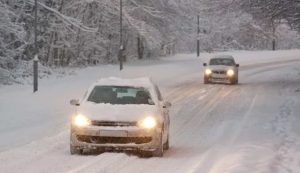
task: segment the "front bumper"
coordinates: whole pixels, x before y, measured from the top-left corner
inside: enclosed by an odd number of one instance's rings
[[[232,81],[236,78],[235,74],[234,76],[220,75],[205,75],[206,79],[207,78],[209,82],[218,83],[231,83],[231,81]]]
[[[129,150],[138,150],[153,151],[160,145],[161,141],[161,129],[157,128],[149,130],[136,127],[107,127],[91,126],[79,128],[80,127],[71,126],[70,142],[71,146],[76,147],[80,149],[106,149]]]

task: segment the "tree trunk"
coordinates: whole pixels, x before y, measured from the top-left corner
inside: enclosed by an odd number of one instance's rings
[[[64,44],[63,48],[59,48],[62,50],[60,50],[60,54],[58,58],[59,58],[60,66],[64,66],[65,58],[65,50],[66,46]],[[61,14],[63,11],[64,4],[64,0],[61,0],[60,8],[58,10]],[[63,37],[62,35],[61,37]]]
[[[272,20],[272,35],[273,33],[272,37],[273,35],[272,44],[272,50],[275,51],[276,49],[276,26],[275,21]]]
[[[144,47],[141,39],[139,35],[137,38],[137,47],[138,55],[138,59],[143,59],[144,49]]]
[[[50,39],[48,49],[46,55],[46,63],[45,61],[46,64],[51,66],[52,64],[53,66],[53,57],[51,55],[52,46],[53,40],[53,32],[51,32],[50,37]]]
[[[276,40],[274,38],[272,41],[272,50],[275,51],[276,49]]]
[[[54,43],[53,53],[53,57],[55,66],[58,66],[59,64],[58,49],[56,45],[57,44],[58,36],[56,35],[58,35],[56,31],[54,34],[54,39],[53,43]]]

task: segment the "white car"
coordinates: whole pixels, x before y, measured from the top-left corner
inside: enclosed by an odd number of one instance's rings
[[[170,124],[169,113],[169,107],[171,107],[171,103],[164,101],[158,87],[148,78],[128,79],[110,78],[100,80],[90,87],[81,101],[77,100],[71,100],[71,104],[76,106],[77,110],[72,119],[71,126],[70,150],[71,154],[81,154],[86,150],[95,149],[103,151],[110,150],[136,150],[144,154],[159,157],[163,157],[163,152],[169,148],[169,128]]]
[[[238,80],[239,64],[236,64],[236,63],[233,57],[229,55],[220,55],[210,58],[208,66],[206,63],[203,64],[205,68],[204,71],[204,84],[213,83],[223,83],[238,84]]]

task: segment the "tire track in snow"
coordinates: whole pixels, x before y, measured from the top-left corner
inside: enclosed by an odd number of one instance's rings
[[[203,154],[204,154],[205,160],[202,159],[204,158],[200,158],[198,163],[190,169],[189,173],[198,173],[199,171],[202,172],[210,172],[213,165],[214,165],[213,160],[217,160],[218,154],[220,154],[219,151],[215,151],[214,148],[216,147],[212,146],[206,150]],[[259,92],[260,88],[262,88],[262,86],[259,86],[259,88],[256,87],[255,89],[256,91],[254,96],[252,96],[249,108],[248,109],[244,114],[242,121],[239,125],[238,123],[238,127],[236,131],[233,131],[233,135],[231,137],[229,141],[229,145],[235,144],[234,143],[243,129],[243,128],[247,123],[250,117],[252,110],[254,109]],[[274,67],[267,70],[260,71],[259,73],[263,73],[274,70],[275,69]],[[254,75],[252,74],[248,74],[243,77],[245,77],[244,79],[250,78]],[[246,88],[242,88],[246,91],[252,90],[251,89],[252,87],[250,85],[250,89],[249,87]],[[212,156],[213,154],[214,156],[214,157]]]
[[[178,137],[174,140],[172,140],[172,143],[176,143],[176,144],[181,146],[182,142],[190,140],[190,137],[196,137],[197,139],[190,145],[195,145],[197,142],[197,146],[201,146],[201,143],[204,143],[205,139],[203,137],[199,136],[199,131],[196,129],[199,129],[203,123],[206,123],[206,119],[209,118],[210,112],[216,108],[218,104],[219,104],[225,100],[227,96],[228,96],[234,91],[236,91],[234,87],[230,87],[222,85],[218,85],[219,87],[214,88],[217,90],[212,90],[208,92],[213,96],[210,99],[204,103],[199,102],[196,104],[192,107],[189,104],[189,110],[184,112],[191,117],[185,120],[185,123],[181,126],[177,126],[178,130],[173,133],[172,135]],[[201,163],[205,161],[203,157],[205,154],[209,156],[210,150],[208,150],[205,146],[199,148],[206,148],[204,151],[198,151],[202,153],[202,154],[197,156],[201,160],[202,160],[200,164],[199,161],[196,160],[192,161],[196,163],[190,163],[192,167],[191,169],[187,167],[187,170],[191,171],[192,168],[193,168],[197,168]],[[186,151],[186,150],[179,149],[172,154],[184,156]],[[176,168],[180,169],[183,165],[174,165],[173,169],[172,170],[176,171]],[[198,97],[194,97],[196,101]],[[171,172],[173,171],[168,171]]]
[[[207,97],[211,96],[211,98],[205,101],[201,104],[202,103],[198,101],[198,96],[194,97],[193,99],[189,99],[188,102],[197,103],[193,105],[190,104],[187,111],[186,107],[187,108],[185,104],[182,105],[182,111],[177,113],[177,116],[180,116],[181,114],[186,115],[191,115],[186,119],[184,120],[182,125],[181,126],[177,126],[175,131],[173,135],[180,135],[185,132],[185,128],[183,127],[190,126],[195,126],[195,124],[202,123],[207,117],[212,110],[226,97],[236,89],[232,88],[229,88],[225,86],[220,86],[220,88],[216,87],[212,88],[207,95]]]
[[[104,170],[104,173],[107,167],[112,168],[115,170],[120,169],[127,163],[133,161],[136,157],[129,157],[123,153],[122,155],[116,154],[106,153],[96,156],[88,156],[84,155],[80,156],[74,155],[72,157],[67,149],[69,145],[68,136],[69,136],[67,132],[62,133],[53,137],[34,142],[25,146],[15,149],[0,153],[0,164],[2,168],[0,172],[10,173],[27,172],[35,173],[46,172],[59,172],[76,173],[83,172],[87,169],[97,166],[98,170]],[[9,163],[2,166],[1,163]],[[32,166],[31,163],[35,163],[36,166]]]
[[[275,132],[276,136],[281,140],[280,143],[277,148],[276,155],[273,161],[271,168],[274,172],[283,172],[292,173],[295,168],[291,168],[291,165],[297,165],[298,160],[295,160],[294,156],[294,149],[300,149],[300,142],[297,136],[292,132],[291,128],[291,124],[293,121],[293,114],[294,116],[293,108],[296,104],[296,100],[292,97],[291,96],[292,92],[289,91],[288,83],[283,83],[282,87],[284,90],[282,94],[284,94],[290,96],[289,98],[285,99],[283,103],[279,108],[279,113],[277,114],[272,122],[272,126]],[[284,88],[288,88],[288,89],[284,89]],[[300,167],[299,164],[298,167]]]
[[[257,95],[258,97],[257,92],[254,97],[253,97],[250,105],[248,110],[247,111],[244,115],[242,121],[241,121],[236,129],[232,135],[229,141],[229,144],[234,144],[234,143],[238,137],[246,123],[248,122],[249,118],[251,115],[251,113],[255,105],[257,97]]]
[[[97,156],[88,162],[86,162],[83,164],[79,166],[74,169],[68,171],[65,173],[96,173],[107,172],[109,169],[109,172],[116,172],[118,171],[127,165],[131,162],[132,162],[137,158],[129,157],[124,154],[118,154],[104,153]]]

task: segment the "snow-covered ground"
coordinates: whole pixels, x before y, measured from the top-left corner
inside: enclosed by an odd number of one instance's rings
[[[151,61],[144,61],[127,64],[124,71],[118,72],[118,65],[106,65],[77,70],[75,75],[58,78],[44,79],[40,81],[40,91],[33,95],[31,86],[24,85],[0,86],[0,113],[1,117],[0,126],[0,172],[7,173],[21,173],[62,172],[71,173],[84,172],[88,173],[129,172],[143,172],[198,173],[202,172],[213,173],[296,173],[300,172],[300,49],[291,51],[235,52],[225,53],[234,55],[240,66],[240,84],[236,86],[224,85],[204,85],[202,81],[202,64],[210,55],[202,53],[202,58],[197,58],[192,55],[182,55]],[[164,158],[140,158],[135,155],[129,155],[122,153],[106,153],[98,155],[70,156],[69,151],[69,126],[68,122],[73,109],[69,104],[69,99],[81,97],[90,84],[102,77],[108,76],[132,77],[150,76],[158,83],[167,99],[173,103],[171,114],[171,149],[165,153]]]

